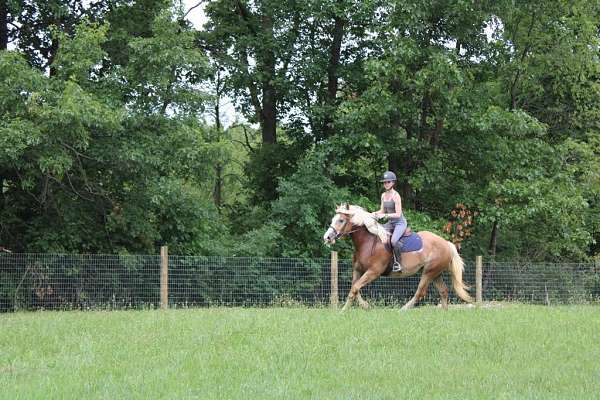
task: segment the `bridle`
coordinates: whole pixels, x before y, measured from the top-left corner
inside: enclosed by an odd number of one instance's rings
[[[336,240],[346,235],[350,235],[355,232],[358,231],[358,228],[350,231],[348,232],[341,232],[343,233],[338,232],[336,228],[332,225],[331,223],[329,227],[334,231],[336,235],[334,239],[335,240]],[[346,222],[347,224],[347,221]]]
[[[342,237],[346,235],[350,236],[353,233],[357,231],[362,227],[358,226],[357,228],[347,232],[340,233],[333,225],[334,224],[330,224],[329,228],[332,229],[335,234],[335,236],[333,240],[337,240]],[[376,238],[374,235],[373,238],[371,252],[371,256],[372,254],[376,244]],[[346,220],[344,224],[344,225],[350,221]]]

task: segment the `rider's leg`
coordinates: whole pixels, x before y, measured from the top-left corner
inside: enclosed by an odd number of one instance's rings
[[[401,268],[400,259],[401,261],[400,246],[397,245],[399,241],[405,231],[407,227],[407,221],[403,218],[401,222],[395,225],[394,231],[390,240],[393,251],[394,260],[393,272],[401,271]]]

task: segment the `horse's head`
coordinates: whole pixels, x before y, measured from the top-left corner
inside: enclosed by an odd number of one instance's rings
[[[389,234],[383,226],[379,224],[375,218],[368,212],[361,207],[354,205],[342,204],[336,208],[336,213],[332,220],[329,228],[325,233],[323,237],[325,244],[333,244],[337,239],[346,234],[349,234],[357,230],[357,227],[363,226],[371,233],[377,236],[385,244],[389,239]]]
[[[331,223],[328,229],[325,233],[323,237],[325,244],[333,244],[340,237],[351,232],[353,225],[351,221],[351,210],[348,204],[343,204],[336,209],[336,213],[332,219]]]

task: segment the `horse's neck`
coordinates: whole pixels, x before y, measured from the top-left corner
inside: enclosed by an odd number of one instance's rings
[[[355,249],[359,250],[361,246],[369,244],[373,245],[371,241],[376,236],[371,233],[364,226],[360,226],[356,231],[352,233],[352,238]]]

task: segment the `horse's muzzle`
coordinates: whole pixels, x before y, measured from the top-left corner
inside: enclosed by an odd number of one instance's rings
[[[324,242],[328,245],[330,244],[334,244],[339,235],[337,231],[332,227],[330,227],[325,233],[323,237]]]

